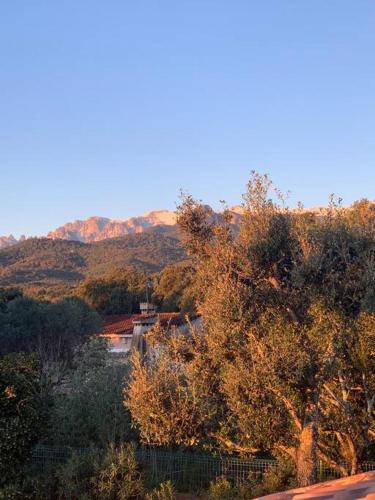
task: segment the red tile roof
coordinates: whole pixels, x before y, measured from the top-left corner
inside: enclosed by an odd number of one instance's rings
[[[131,334],[133,331],[133,321],[146,316],[139,314],[123,314],[121,315],[113,315],[104,317],[104,326],[102,331],[102,335],[108,335]],[[186,322],[185,316],[178,313],[157,313],[158,320],[161,325],[165,327],[169,325],[178,326]]]

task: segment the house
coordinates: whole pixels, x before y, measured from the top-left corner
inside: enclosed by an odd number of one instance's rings
[[[142,355],[146,352],[146,342],[144,334],[157,324],[165,328],[169,326],[172,326],[182,333],[186,333],[189,328],[186,316],[177,312],[167,312],[157,313],[156,307],[152,304],[148,302],[142,302],[140,305],[140,314],[126,314],[106,316],[104,319],[104,327],[100,335],[108,340],[110,353],[126,353],[134,348],[139,350]],[[189,323],[196,327],[200,323],[200,319],[197,315],[189,316]]]

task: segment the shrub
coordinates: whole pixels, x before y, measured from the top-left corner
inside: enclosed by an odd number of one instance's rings
[[[69,499],[76,498],[82,500],[93,498],[93,483],[95,476],[98,472],[100,467],[100,457],[97,452],[92,451],[82,454],[74,453],[67,463],[60,467],[56,472],[56,477],[58,481],[58,489],[59,497],[63,499]]]
[[[136,462],[134,445],[129,444],[122,445],[117,449],[112,445],[109,447],[100,470],[94,483],[94,489],[97,496],[102,500],[125,500],[139,497],[143,492],[143,486],[140,473]]]
[[[237,491],[225,477],[221,476],[210,482],[210,488],[209,486],[208,496],[209,500],[233,500],[238,498]]]
[[[0,500],[49,500],[56,497],[56,480],[54,476],[31,475],[29,470],[29,474],[15,482],[7,484],[4,488],[0,489]]]
[[[171,481],[167,481],[162,483],[156,488],[146,495],[146,500],[172,500],[175,498],[173,485]]]
[[[252,491],[253,497],[256,497],[290,489],[297,486],[296,473],[294,465],[289,461],[281,459],[279,462],[277,467],[272,467],[265,473],[261,482],[256,485],[253,484]]]
[[[34,355],[10,354],[0,358],[0,487],[15,481],[20,477],[21,471],[29,459],[32,447],[38,438],[43,426],[41,404],[39,396],[40,389],[39,368],[37,359]]]
[[[83,346],[80,352],[76,354],[74,362],[76,367],[66,379],[68,390],[54,396],[54,404],[50,412],[49,431],[48,442],[52,444],[80,447],[92,447],[106,449],[111,442],[117,445],[125,441],[130,441],[135,434],[131,427],[129,411],[123,406],[123,393],[124,379],[127,375],[128,369],[127,364],[111,364],[111,356],[107,350],[107,345],[99,338],[93,338]]]

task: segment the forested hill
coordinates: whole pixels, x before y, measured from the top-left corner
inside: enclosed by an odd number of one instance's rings
[[[105,240],[90,244],[72,241],[42,238],[29,239],[15,245],[0,250],[0,286],[14,286],[23,288],[32,293],[37,293],[46,288],[48,295],[59,295],[66,292],[87,276],[101,276],[112,270],[128,266],[134,266],[147,272],[153,272],[158,271],[167,265],[184,260],[186,256],[176,232],[167,227],[163,233],[160,227],[158,233],[153,231]]]

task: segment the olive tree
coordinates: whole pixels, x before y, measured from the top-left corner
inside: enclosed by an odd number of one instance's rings
[[[179,347],[179,356],[173,355],[174,336],[160,336],[163,363],[157,366],[150,360],[143,365],[135,362],[128,405],[136,422],[149,441],[162,429],[168,429],[164,444],[174,442],[201,445],[244,454],[252,454],[262,451],[286,455],[295,463],[299,485],[314,483],[318,456],[345,474],[349,471],[340,465],[343,459],[351,461],[349,472],[355,472],[371,441],[374,397],[372,375],[374,364],[372,341],[374,290],[374,240],[367,226],[369,218],[351,217],[333,201],[326,210],[316,215],[305,210],[291,211],[286,207],[282,196],[273,186],[269,178],[253,173],[244,197],[243,214],[239,232],[233,232],[229,212],[225,211],[221,219],[213,218],[207,207],[188,196],[183,199],[178,211],[178,221],[184,236],[184,242],[195,266],[195,286],[198,312],[202,315],[204,328],[200,336],[193,335]],[[184,438],[183,427],[172,421],[172,415],[185,414],[181,410],[190,405],[191,412],[185,417],[191,421]],[[151,418],[139,412],[133,400],[135,392],[139,400],[144,395]],[[166,397],[171,391],[181,397]]]

